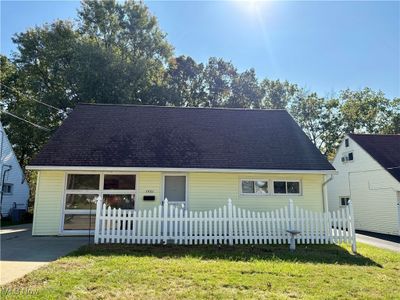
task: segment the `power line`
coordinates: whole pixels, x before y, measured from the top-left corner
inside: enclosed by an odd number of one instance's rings
[[[31,100],[46,106],[50,108],[54,109],[60,112],[65,113],[65,111],[56,107],[41,101],[31,98],[25,94],[24,94],[19,91],[1,83],[0,85],[5,87],[10,90],[10,91],[15,92],[26,97]]]
[[[32,122],[22,118],[18,116],[4,110],[1,110],[0,112],[3,113],[7,114],[15,118],[25,122],[33,126],[42,130],[49,131],[51,130],[47,128]]]

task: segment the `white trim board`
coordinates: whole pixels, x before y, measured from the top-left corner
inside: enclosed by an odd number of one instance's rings
[[[260,173],[283,174],[299,174],[303,173],[308,174],[335,174],[339,173],[335,170],[308,170],[276,169],[218,169],[196,168],[161,168],[139,167],[94,167],[90,166],[86,167],[82,166],[31,166],[27,165],[26,169],[31,170],[45,170],[52,171],[50,170],[69,171],[89,171],[112,172],[180,172],[192,172],[215,173]]]

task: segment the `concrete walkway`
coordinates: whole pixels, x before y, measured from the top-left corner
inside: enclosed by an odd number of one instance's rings
[[[375,234],[376,233],[361,232],[357,232],[356,235],[357,242],[361,242],[367,244],[380,248],[389,250],[397,252],[400,252],[400,237],[398,238],[393,236],[389,237],[385,235]]]
[[[0,286],[23,276],[28,273],[61,257],[78,248],[83,245],[88,243],[88,237],[33,237],[31,234],[31,224],[25,224],[7,227],[0,228],[1,243],[0,264]]]

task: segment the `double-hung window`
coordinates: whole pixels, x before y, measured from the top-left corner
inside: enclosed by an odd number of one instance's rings
[[[66,232],[94,229],[96,208],[96,199],[100,196],[107,205],[112,207],[126,209],[134,209],[136,186],[136,176],[131,174],[68,174],[67,177],[65,197],[63,225],[63,231]]]

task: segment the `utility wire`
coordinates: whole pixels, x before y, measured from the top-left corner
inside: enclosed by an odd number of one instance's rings
[[[18,116],[4,110],[1,110],[0,112],[3,113],[4,113],[13,117],[20,120],[25,122],[33,126],[42,130],[49,131],[51,130],[47,128],[32,122],[22,118]]]
[[[5,87],[11,91],[15,93],[15,92],[26,97],[31,100],[46,106],[50,108],[54,109],[60,112],[65,113],[65,111],[56,107],[41,101],[31,98],[25,94],[24,94],[19,91],[8,86],[3,84],[4,83],[0,83],[0,85]]]

